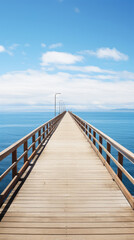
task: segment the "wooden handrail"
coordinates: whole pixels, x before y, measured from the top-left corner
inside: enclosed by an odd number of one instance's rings
[[[78,116],[71,112],[69,112],[70,114],[80,127],[84,133],[88,138],[89,141],[94,149],[97,153],[101,159],[103,163],[107,168],[110,173],[119,186],[126,197],[130,203],[133,208],[134,208],[134,198],[130,193],[129,191],[125,186],[122,181],[122,173],[126,176],[129,181],[134,185],[134,179],[123,166],[123,157],[126,157],[133,165],[134,163],[134,153],[133,153],[124,147],[108,136],[84,120],[82,119]],[[118,159],[116,160],[114,156],[112,156],[111,151],[111,146],[118,151]],[[117,168],[117,175],[111,167],[110,164],[110,160],[111,160],[116,164]],[[105,140],[107,144],[107,148],[105,148],[103,144],[103,140]],[[106,153],[106,159],[103,157],[102,150]],[[96,135],[97,133],[99,137],[99,141],[96,137]],[[98,148],[97,149],[96,143],[98,144]],[[92,129],[93,135],[91,132]]]
[[[65,111],[54,118],[45,123],[37,128],[27,135],[1,152],[0,153],[0,161],[4,160],[5,158],[11,154],[12,154],[12,163],[0,176],[0,181],[5,178],[5,177],[12,169],[12,179],[11,181],[1,194],[0,197],[0,205],[2,205],[6,197],[16,184],[21,176],[28,166],[30,162],[34,157],[36,153],[41,147],[42,145],[55,130],[65,113]],[[17,166],[18,162],[23,158],[24,158],[24,163],[20,170],[18,172],[17,170]],[[23,152],[18,158],[17,156],[17,149],[24,144]],[[32,142],[30,146],[28,146],[28,140],[31,139],[32,137]],[[31,148],[32,148],[32,152],[30,156],[28,158],[28,153]],[[35,134],[38,133],[38,137],[36,139]]]
[[[50,120],[44,124],[43,124],[31,132],[27,135],[22,138],[7,148],[0,152],[0,161],[2,160],[15,150],[17,148],[23,144],[24,142],[30,138],[45,126],[50,122],[57,119],[58,117],[62,115],[61,113],[60,115],[59,115],[56,117]]]
[[[69,112],[71,114],[76,117],[87,125],[97,133],[104,139],[108,142],[121,153],[129,160],[134,163],[134,153],[133,153],[117,142],[104,133],[99,130],[92,125],[87,122],[79,117],[73,113]]]

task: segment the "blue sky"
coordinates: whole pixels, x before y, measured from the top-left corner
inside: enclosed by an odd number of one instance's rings
[[[133,29],[134,23],[134,0],[33,0],[25,0],[21,1],[15,0],[0,0],[0,84],[2,93],[0,97],[0,110],[7,110],[19,109],[26,110],[52,110],[53,106],[53,96],[56,91],[62,91],[61,97],[69,108],[73,110],[105,110],[119,108],[134,108],[134,33]]]

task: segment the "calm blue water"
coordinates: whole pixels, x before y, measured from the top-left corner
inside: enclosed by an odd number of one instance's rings
[[[131,151],[134,152],[134,112],[76,112],[76,114],[102,131]],[[45,113],[34,112],[30,113],[0,113],[0,152],[30,132],[42,124],[54,117],[54,113]],[[11,157],[7,157],[6,159],[0,162],[0,175],[10,165],[11,161]],[[130,174],[134,176],[134,165],[126,160],[124,160],[124,166],[126,167]],[[11,179],[11,173],[9,173],[5,179],[0,184],[0,191],[2,191],[7,184]],[[134,194],[134,190],[132,185],[123,175],[123,180],[130,191]],[[117,159],[117,153],[112,149],[113,154]],[[115,166],[112,162],[111,165],[116,172],[117,170]],[[23,162],[20,161],[19,168],[22,166]],[[20,148],[20,153],[22,150]]]
[[[0,151],[4,150],[6,148],[15,142],[29,133],[36,128],[49,120],[54,117],[54,114],[52,112],[48,113],[49,112],[44,113],[36,112],[29,113],[25,112],[27,113],[0,113]]]

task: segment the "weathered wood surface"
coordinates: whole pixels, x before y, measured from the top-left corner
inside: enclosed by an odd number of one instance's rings
[[[32,171],[22,187],[2,220],[0,224],[0,239],[5,240],[27,240],[31,239],[46,240],[105,240],[122,239],[120,240],[130,239],[134,239],[134,212],[118,187],[96,154],[90,146],[86,139],[70,115],[67,112],[62,121],[43,152],[42,153]]]

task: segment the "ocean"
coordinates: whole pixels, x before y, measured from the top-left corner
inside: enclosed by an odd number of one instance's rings
[[[73,112],[106,134],[131,151],[134,152],[134,112]],[[23,137],[42,124],[54,117],[54,113],[50,112],[23,112],[13,113],[0,113],[0,152],[18,140]],[[6,159],[0,162],[0,173],[1,175],[6,168],[11,164],[11,158],[7,157]],[[134,178],[134,165],[125,159],[124,160],[124,166]],[[11,179],[11,171],[4,180],[2,180],[0,184],[0,192],[2,191]],[[123,182],[134,196],[134,189],[131,183],[127,180],[125,176],[123,176]],[[117,170],[116,165],[111,162],[111,165],[116,172]],[[113,155],[117,158],[117,152],[112,150]],[[20,161],[18,168],[22,167],[23,162]]]

